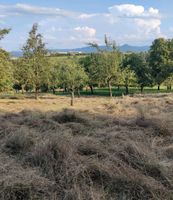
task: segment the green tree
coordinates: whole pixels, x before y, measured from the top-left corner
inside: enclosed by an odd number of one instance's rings
[[[164,85],[167,86],[167,90],[171,90],[172,89],[173,81],[173,75],[171,75],[164,81]]]
[[[145,53],[133,53],[131,54],[127,54],[124,59],[123,62],[123,64],[124,68],[129,67],[133,72],[134,70],[135,76],[136,74],[137,84],[140,86],[141,90],[142,93],[145,86],[150,86],[152,83],[151,73],[147,60],[147,54]]]
[[[133,70],[131,70],[130,66],[125,66],[127,67],[122,67],[120,78],[120,83],[124,85],[125,87],[125,92],[127,96],[129,93],[129,86],[133,86],[136,85],[136,76]]]
[[[56,65],[51,67],[50,74],[50,79],[49,84],[51,89],[53,93],[54,94],[55,94],[55,90],[60,83],[59,76],[60,70],[60,66],[59,68],[60,64],[58,64]]]
[[[81,58],[80,61],[80,63],[83,67],[88,77],[88,79],[87,84],[89,85],[91,92],[91,94],[94,94],[94,86],[95,86],[101,83],[101,78],[99,73],[98,66],[100,56],[98,54],[92,53],[91,54]]]
[[[8,34],[9,33],[11,29],[0,29],[0,40],[4,38],[4,36]]]
[[[100,80],[106,84],[109,88],[109,96],[112,97],[112,82],[116,79],[118,79],[120,69],[121,59],[122,58],[121,53],[117,50],[115,42],[110,39],[107,38],[107,36],[105,36],[105,41],[106,49],[102,49],[96,44],[89,44],[94,47],[98,50],[97,58],[95,67],[98,75],[99,78],[100,76]]]
[[[87,76],[84,70],[77,60],[75,59],[70,59],[70,58],[68,59],[62,63],[61,63],[59,71],[59,79],[61,84],[66,86],[66,88],[70,91],[71,95],[71,106],[75,105],[74,104],[74,97],[75,89],[85,85],[85,84],[87,81]]]
[[[38,96],[38,92],[41,86],[41,85],[46,84],[49,82],[50,76],[50,66],[48,60],[46,56],[47,55],[47,51],[45,47],[45,43],[43,43],[42,39],[42,35],[37,33],[38,29],[38,25],[36,24],[34,24],[31,31],[29,33],[29,37],[27,40],[26,44],[23,48],[23,56],[25,63],[25,64],[28,68],[27,75],[28,73],[29,81],[33,86],[35,90],[35,97],[37,100]]]
[[[116,51],[112,51],[114,52],[105,52],[101,54],[100,58],[100,62],[98,66],[100,69],[99,68],[100,75],[105,82],[109,89],[109,96],[112,97],[112,82],[118,79],[119,78],[119,74],[120,58],[121,57],[120,52]]]
[[[168,67],[168,71],[169,75],[168,73],[168,79],[172,79],[171,78],[169,78],[173,76],[173,39],[169,39],[171,40],[168,40],[169,55],[169,59],[167,63]]]
[[[169,71],[169,67],[168,63],[170,54],[169,48],[168,41],[162,38],[161,38],[154,40],[154,41],[150,49],[149,63],[151,70],[151,74],[154,81],[158,86],[158,90],[160,90],[160,85],[166,80],[170,73]]]
[[[12,64],[10,60],[10,55],[5,51],[1,49],[0,50],[0,92],[8,91],[8,90],[12,89],[13,81],[13,71]]]
[[[15,85],[16,85],[20,86],[22,90],[22,94],[23,94],[25,89],[30,82],[30,76],[29,71],[28,64],[26,63],[24,58],[20,58],[18,59],[13,61],[14,67],[14,75]]]
[[[12,64],[10,60],[10,55],[5,50],[1,49],[0,50],[0,90],[1,92],[6,91],[7,91],[12,88],[13,74]],[[5,35],[9,33],[10,29],[0,29],[0,40],[4,38]]]

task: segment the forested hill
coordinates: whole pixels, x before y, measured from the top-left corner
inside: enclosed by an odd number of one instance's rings
[[[126,44],[124,45],[123,45],[119,47],[120,51],[125,52],[144,52],[149,50],[149,46],[133,46]],[[92,47],[82,47],[82,48],[66,49],[50,49],[51,52],[78,52],[87,53],[91,53],[96,51],[96,49]],[[12,50],[11,55],[15,57],[19,57],[22,56],[22,52],[20,51],[13,51]],[[106,49],[106,47],[105,46],[101,46],[101,49]]]

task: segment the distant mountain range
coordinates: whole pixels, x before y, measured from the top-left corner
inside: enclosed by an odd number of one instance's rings
[[[66,49],[51,49],[48,51],[53,52],[75,52],[90,53],[98,51],[95,48],[91,47],[80,47],[82,48]],[[149,50],[149,46],[133,46],[126,44],[121,46],[120,45],[119,50],[122,52],[144,52]],[[13,57],[20,57],[22,56],[22,52],[20,51],[12,51],[11,54]],[[99,47],[103,50],[107,48],[104,46]]]

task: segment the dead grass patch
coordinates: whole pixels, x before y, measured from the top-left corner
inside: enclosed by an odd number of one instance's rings
[[[70,100],[65,97],[57,98],[41,98],[38,103],[31,99],[16,101],[17,108],[12,109],[13,103],[7,104],[7,111],[12,111],[0,114],[0,184],[0,199],[5,200],[96,200],[163,200],[173,200],[173,192],[172,148],[173,136],[171,131],[173,126],[173,120],[170,118],[171,114],[172,105],[164,100],[158,97],[135,97],[130,97],[118,98],[111,101],[97,98],[77,99],[78,108],[68,109],[59,109],[59,104],[66,105],[65,100]],[[32,102],[33,109],[28,109]],[[21,112],[19,112],[23,106],[25,109]],[[41,107],[45,108],[41,111]]]

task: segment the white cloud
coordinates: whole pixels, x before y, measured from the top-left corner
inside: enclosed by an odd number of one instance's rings
[[[115,5],[109,8],[109,10],[111,13],[115,13],[114,12],[118,15],[120,14],[122,16],[126,16],[130,17],[139,16],[143,14],[144,12],[144,8],[143,6],[139,6],[131,4],[122,4],[120,5]]]
[[[1,14],[6,16],[17,15],[22,15],[26,14],[39,15],[56,16],[71,17],[75,17],[77,13],[66,10],[61,9],[57,8],[50,8],[38,6],[35,6],[27,4],[21,4],[19,3],[15,5],[11,5],[3,6],[5,5],[0,5],[0,12]]]
[[[91,38],[95,37],[96,33],[96,29],[88,27],[89,26],[86,26],[82,27],[76,27],[75,26],[74,31],[82,35],[83,36]]]
[[[151,7],[147,9],[143,6],[142,5],[126,4],[122,4],[118,5],[115,5],[111,7],[108,8],[110,14],[106,16],[109,22],[113,26],[117,27],[119,32],[116,32],[116,37],[120,42],[125,41],[122,43],[126,43],[130,41],[136,43],[136,42],[147,41],[155,39],[155,38],[163,36],[161,32],[161,15],[158,9]]]
[[[5,18],[7,16],[5,15],[1,15],[0,13],[0,18]]]
[[[148,10],[144,8],[144,7],[140,5],[128,4],[121,4],[119,5],[115,5],[111,7],[109,7],[109,12],[113,15],[115,15],[119,17],[135,17],[133,18],[141,17],[145,18],[146,17],[160,17],[160,15],[159,10],[152,7],[151,6]]]
[[[169,28],[170,32],[173,32],[173,27],[171,27]]]
[[[25,38],[27,33],[35,21],[35,19],[39,19],[39,30],[43,35],[47,43],[49,48],[70,48],[82,46],[89,42],[95,41],[99,42],[103,42],[104,34],[106,33],[119,44],[129,43],[132,44],[148,44],[154,39],[158,37],[163,36],[161,29],[161,24],[162,20],[160,11],[156,8],[152,7],[147,8],[141,5],[130,4],[126,4],[114,5],[108,8],[107,12],[99,13],[89,13],[75,12],[54,7],[47,7],[37,6],[26,4],[18,4],[14,5],[0,5],[0,20],[9,20],[4,17],[9,16],[14,16],[16,25],[20,31],[26,33]],[[20,19],[18,23],[17,17],[21,18],[21,16],[27,16],[23,19],[27,19],[27,23],[21,26]],[[14,31],[9,36],[14,33],[14,39],[18,33]],[[39,16],[38,18],[30,16]]]
[[[150,15],[151,16],[159,16],[159,10],[157,9],[153,9],[155,8],[150,7],[148,11],[148,12]]]
[[[96,13],[92,14],[88,14],[84,13],[79,15],[79,19],[88,19],[98,16],[98,14]]]
[[[51,40],[55,41],[58,39],[54,36],[50,34],[44,34],[44,38],[46,42],[53,41]]]
[[[164,35],[161,32],[161,22],[160,13],[158,9],[152,7],[147,9],[140,5],[128,4],[124,4],[120,5],[115,5],[109,8],[107,13],[92,13],[88,14],[86,13],[80,14],[75,18],[62,19],[64,20],[59,22],[56,17],[49,18],[44,20],[40,23],[44,29],[49,30],[49,34],[51,34],[56,37],[60,37],[58,39],[66,43],[79,45],[94,41],[104,40],[103,39],[105,32],[109,35],[119,43],[124,44],[122,43],[140,44],[151,41],[156,38]],[[58,31],[58,29],[61,25],[61,37]],[[55,28],[51,28],[52,25]],[[99,35],[97,33],[97,39],[96,36],[97,31]]]
[[[161,34],[160,28],[161,22],[159,19],[146,19],[148,20],[142,19],[135,19],[135,21],[138,27],[143,29],[144,31],[149,33],[150,32],[156,32],[157,34]]]

